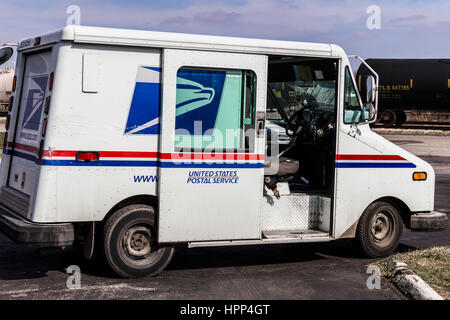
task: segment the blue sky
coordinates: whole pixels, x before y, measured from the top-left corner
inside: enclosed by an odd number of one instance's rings
[[[132,0],[125,1],[117,0],[58,0],[20,0],[10,1],[0,0],[0,43],[15,42],[23,38],[56,29],[65,25],[67,17],[66,8],[73,3],[81,8],[81,24],[99,26],[164,31],[288,40],[335,43],[342,46],[348,54],[356,54],[366,57],[421,58],[442,58],[450,56],[450,1],[446,0],[421,1],[417,0],[380,1],[350,0],[321,0],[315,1],[293,0],[190,0],[176,0],[154,1]],[[365,11],[369,5],[378,5],[381,10],[381,30],[369,30],[365,24],[369,15]]]

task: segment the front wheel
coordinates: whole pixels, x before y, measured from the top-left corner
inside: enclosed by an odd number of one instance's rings
[[[131,205],[120,209],[113,214],[107,221],[104,226],[103,235],[103,254],[108,265],[119,275],[126,278],[130,278],[158,274],[169,264],[175,249],[171,246],[159,246],[156,241],[155,218],[155,214],[152,206],[142,205]]]
[[[372,258],[382,257],[390,255],[396,248],[399,242],[403,229],[403,221],[397,208],[388,202],[375,202],[366,209],[361,217],[357,228],[356,237],[364,253],[368,256]]]

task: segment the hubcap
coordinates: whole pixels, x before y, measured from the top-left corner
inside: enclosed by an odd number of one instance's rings
[[[382,241],[386,239],[389,235],[391,232],[391,224],[390,220],[387,215],[383,212],[378,212],[373,219],[371,231],[375,241]]]
[[[123,239],[123,244],[126,251],[130,256],[138,258],[145,258],[151,251],[151,232],[149,228],[145,226],[133,226],[124,234]]]

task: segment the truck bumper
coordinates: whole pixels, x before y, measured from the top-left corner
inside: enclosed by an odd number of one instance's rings
[[[0,232],[16,243],[31,245],[35,245],[51,247],[65,246],[73,244],[75,234],[73,224],[69,223],[47,224],[32,222],[14,213],[8,209],[0,205]]]
[[[447,214],[439,212],[434,211],[426,213],[416,213],[411,215],[410,222],[410,227],[412,231],[439,231],[447,229],[448,225],[448,219]]]

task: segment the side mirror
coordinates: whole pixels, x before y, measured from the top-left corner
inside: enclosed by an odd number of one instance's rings
[[[376,111],[375,106],[371,103],[367,103],[366,105],[365,103],[362,109],[362,121],[366,121],[370,122],[375,120],[376,118]]]
[[[0,47],[0,65],[5,63],[10,59],[14,52],[13,48],[9,46],[3,46],[5,47]]]
[[[367,78],[366,83],[366,102],[372,104],[374,104],[375,103],[377,91],[375,78],[371,75],[370,74]]]

